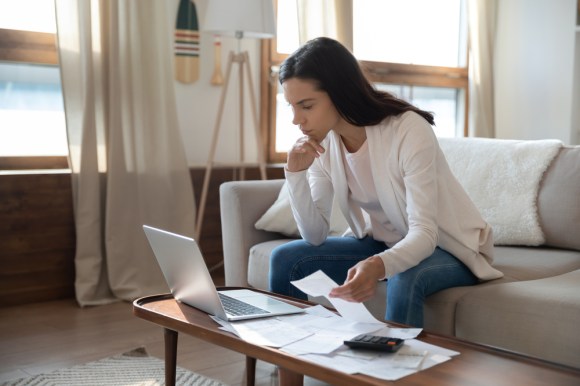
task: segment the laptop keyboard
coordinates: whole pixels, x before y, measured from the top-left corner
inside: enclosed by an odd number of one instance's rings
[[[253,306],[237,299],[228,296],[218,292],[221,301],[226,312],[227,313],[235,316],[239,316],[259,314],[269,313],[269,311],[264,310],[258,307]]]

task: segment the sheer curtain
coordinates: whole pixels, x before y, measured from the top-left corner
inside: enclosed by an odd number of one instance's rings
[[[75,285],[77,302],[82,306],[102,304],[119,300],[131,300],[144,295],[168,291],[142,229],[143,223],[191,236],[194,232],[195,203],[189,171],[179,131],[173,84],[171,35],[165,2],[153,0],[56,0],[57,32],[72,174],[73,198],[77,242],[75,259],[76,277]]]
[[[352,0],[319,0],[315,1],[309,0],[297,0],[299,41],[300,45],[313,38],[321,36],[329,37],[338,40],[348,48],[352,50]]]
[[[495,124],[493,74],[493,60],[495,39],[497,0],[467,0],[469,35],[469,86],[470,92],[469,97],[470,101],[469,116],[469,136],[495,138]]]

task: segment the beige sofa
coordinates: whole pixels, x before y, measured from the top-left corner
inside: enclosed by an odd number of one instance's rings
[[[563,146],[549,159],[546,170],[541,170],[537,189],[533,195],[534,208],[541,231],[540,245],[529,246],[521,244],[538,244],[538,240],[512,242],[518,245],[510,245],[510,237],[498,236],[501,245],[496,245],[494,266],[504,273],[503,278],[474,286],[448,289],[429,297],[425,305],[425,329],[431,331],[503,348],[573,367],[580,367],[580,148]],[[221,217],[226,285],[268,289],[268,259],[273,248],[295,237],[256,228],[256,222],[268,211],[279,196],[284,180],[226,182],[220,188]],[[526,173],[525,168],[510,177],[493,173],[495,168],[481,164],[482,157],[477,151],[492,153],[489,149],[499,149],[498,165],[510,157],[511,150],[530,142],[491,140],[480,145],[480,141],[465,138],[440,141],[452,169],[463,174],[472,181],[480,167],[482,174],[478,177],[488,185],[477,191],[466,189],[473,197],[481,193],[497,197],[497,205],[518,206],[517,198],[503,197],[503,192],[520,183],[521,174]],[[377,286],[376,296],[365,304],[376,317],[384,318],[386,286],[382,283]],[[501,224],[508,232],[521,224],[517,220],[510,224]],[[512,165],[528,162],[514,156]]]

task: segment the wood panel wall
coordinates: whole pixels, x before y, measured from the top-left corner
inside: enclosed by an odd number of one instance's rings
[[[73,261],[75,244],[70,174],[21,174],[0,176],[0,307],[62,298],[73,297],[74,267]]]
[[[74,297],[74,269],[75,235],[70,174],[64,173],[58,174],[14,174],[0,175],[0,307],[2,307]],[[200,245],[209,266],[218,266],[222,259],[222,246],[219,204],[219,184],[234,179],[235,175],[232,169],[213,169],[200,241]],[[193,168],[191,174],[195,195],[199,203],[205,170],[201,168]],[[268,179],[283,178],[282,168],[268,168]],[[259,174],[256,168],[246,170],[246,179],[259,179]],[[223,268],[219,267],[213,272],[217,276],[223,276]]]

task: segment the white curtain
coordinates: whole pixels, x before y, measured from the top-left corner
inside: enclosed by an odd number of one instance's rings
[[[348,48],[352,50],[352,0],[297,0],[299,41],[300,45],[311,39],[321,36],[329,37],[338,40]]]
[[[496,20],[497,0],[467,0],[469,35],[469,106],[469,136],[495,138],[495,125],[493,75],[493,59],[495,42]]]
[[[119,300],[131,300],[141,296],[167,291],[167,287],[144,235],[142,225],[147,224],[190,236],[194,234],[195,205],[190,175],[179,131],[174,91],[171,40],[172,36],[164,2],[155,0],[56,0],[57,32],[72,174],[73,198],[77,242],[75,259],[76,273],[75,287],[77,300],[81,306],[101,304]]]

